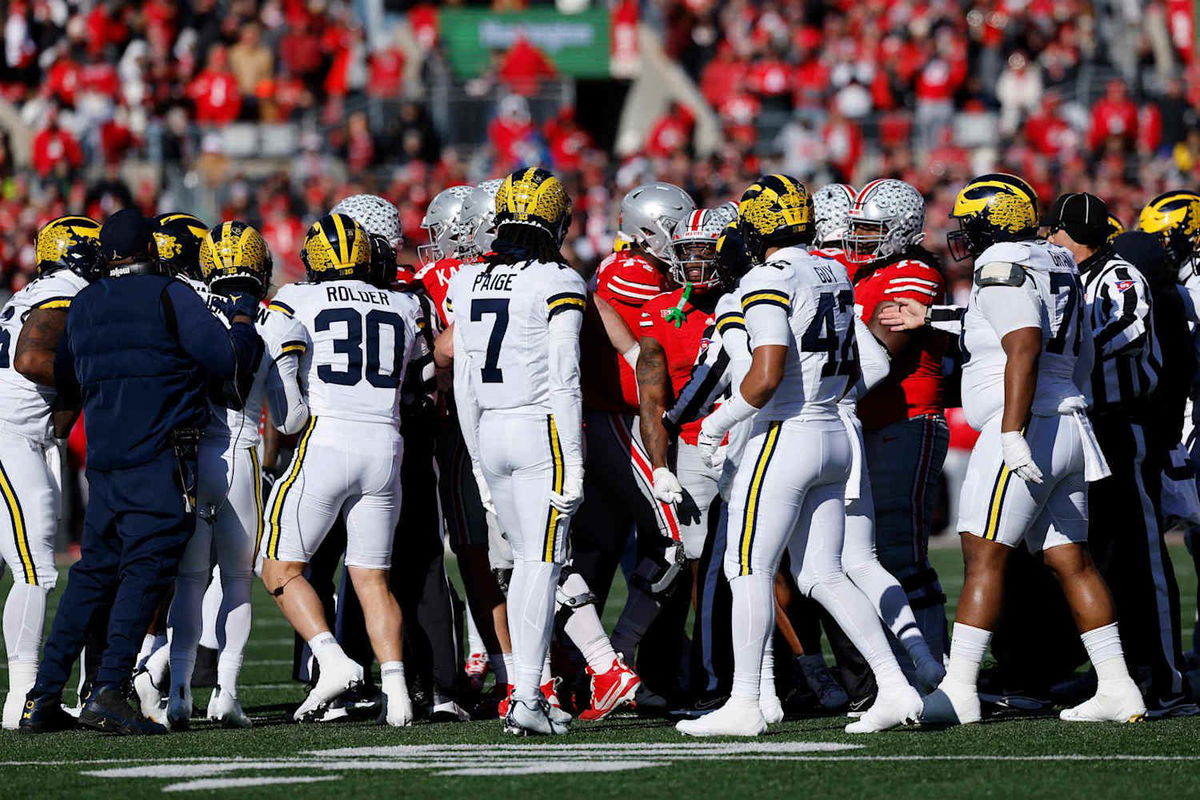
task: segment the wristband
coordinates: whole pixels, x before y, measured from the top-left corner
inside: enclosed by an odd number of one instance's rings
[[[703,431],[708,435],[723,435],[737,424],[754,416],[760,410],[747,402],[740,393],[740,389],[736,389],[730,399],[723,403],[711,414],[706,417],[701,426]]]

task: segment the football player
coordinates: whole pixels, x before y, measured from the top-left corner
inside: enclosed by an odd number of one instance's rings
[[[9,299],[0,312],[0,503],[0,560],[9,565],[14,581],[5,600],[3,632],[8,661],[8,693],[3,707],[2,724],[5,729],[17,729],[26,696],[36,680],[49,592],[56,586],[57,574],[54,559],[54,540],[60,508],[57,438],[66,438],[77,415],[55,410],[54,357],[65,328],[67,313],[74,295],[98,275],[100,225],[89,217],[65,216],[50,221],[38,231],[35,242],[37,277]]]
[[[427,233],[428,241],[417,247],[419,261],[423,267],[428,267],[443,259],[454,256],[461,246],[466,244],[467,229],[458,221],[466,199],[477,189],[471,185],[463,184],[449,187],[438,193],[430,203],[419,227]]]
[[[846,578],[840,563],[845,517],[845,485],[850,473],[850,444],[836,406],[858,374],[852,287],[838,262],[812,256],[805,249],[812,237],[812,200],[804,186],[786,175],[766,175],[745,191],[739,207],[739,231],[753,267],[738,278],[736,288],[752,350],[750,367],[730,398],[704,420],[697,444],[710,464],[727,432],[742,422],[751,425],[733,480],[729,503],[725,566],[733,595],[734,676],[731,697],[721,709],[699,719],[680,722],[676,728],[687,735],[759,735],[767,730],[760,704],[761,674],[766,642],[774,627],[774,577],[785,547],[789,551],[797,585],[831,613],[872,667],[880,690],[875,704],[847,732],[875,732],[914,720],[920,713],[921,699],[904,678],[868,599]],[[797,456],[776,459],[778,450]]]
[[[1001,610],[1003,575],[1009,551],[1020,545],[1040,554],[1062,586],[1099,680],[1096,696],[1059,715],[1069,721],[1137,721],[1147,709],[1125,663],[1111,597],[1087,550],[1087,483],[1110,474],[1084,412],[1093,357],[1090,328],[1078,271],[1070,252],[1037,237],[1039,218],[1036,194],[1026,181],[1008,174],[988,174],[972,180],[958,193],[950,215],[959,228],[946,235],[951,254],[956,259],[974,258],[974,280],[967,309],[938,309],[907,297],[880,312],[883,323],[895,329],[913,329],[929,320],[960,331],[964,358],[962,395],[967,421],[981,434],[972,452],[962,490],[958,524],[965,562],[965,583],[956,614],[946,678],[925,701],[923,721],[949,724],[977,722],[981,717],[977,685],[978,670]]]
[[[941,658],[946,644],[945,595],[927,554],[936,494],[950,438],[942,407],[942,363],[946,345],[944,337],[926,331],[896,332],[876,325],[876,332],[887,348],[891,359],[888,377],[857,401],[857,417],[861,421],[871,493],[865,500],[873,505],[873,514],[849,513],[847,538],[869,543],[871,535],[853,536],[850,529],[860,524],[874,527],[874,549],[879,558],[843,556],[844,566],[876,604],[915,665],[919,686],[929,692],[942,678]],[[857,267],[854,273],[856,309],[865,324],[874,322],[879,306],[905,296],[928,306],[943,299],[946,284],[933,255],[920,246],[924,233],[925,204],[922,195],[909,183],[885,178],[863,186],[849,212],[848,256]],[[887,591],[894,585],[896,576],[908,600]],[[915,614],[917,626],[908,625]],[[886,573],[874,569],[881,563]]]
[[[168,212],[154,217],[152,221],[156,260],[163,266],[165,274],[174,275],[190,285],[198,291],[206,291],[207,287],[199,263],[199,252],[201,243],[208,230],[207,225],[194,215],[182,212]]]
[[[854,188],[846,184],[835,183],[825,185],[813,193],[814,221],[813,248],[829,252],[829,257],[833,257],[845,264],[849,261],[844,256],[846,252],[846,241],[850,233],[849,216],[858,194]]]
[[[541,692],[543,668],[550,641],[558,577],[566,557],[568,526],[582,499],[583,477],[579,375],[579,332],[586,303],[585,283],[566,263],[559,250],[571,220],[571,201],[559,180],[544,169],[530,168],[508,175],[496,196],[497,237],[483,262],[464,265],[452,280],[446,305],[454,316],[453,338],[455,398],[460,425],[484,507],[493,507],[513,549],[514,567],[507,596],[516,674],[504,730],[517,734],[564,734],[570,716],[553,708]]]
[[[300,323],[279,309],[260,308],[255,325],[265,345],[264,356],[247,387],[232,387],[227,407],[215,405],[199,445],[197,488],[198,526],[182,558],[168,621],[171,630],[170,687],[166,719],[173,730],[187,729],[192,711],[191,679],[201,632],[202,600],[216,556],[222,597],[217,619],[219,650],[216,687],[209,700],[207,717],[227,727],[250,727],[250,721],[239,704],[237,682],[251,628],[250,590],[255,558],[263,533],[263,505],[261,472],[258,459],[259,423],[266,406],[273,425],[284,435],[297,434],[308,421],[309,411],[299,380],[299,362],[308,350],[308,335]],[[261,300],[270,286],[273,263],[266,242],[257,230],[241,220],[222,223],[207,232],[199,249],[199,263],[207,286],[201,296],[219,318],[224,319],[223,308],[231,297],[248,294]]]
[[[400,511],[400,465],[404,447],[398,428],[400,390],[410,364],[419,360],[425,349],[420,308],[413,296],[374,287],[370,279],[370,242],[364,229],[349,216],[330,213],[309,228],[301,253],[310,282],[284,286],[268,306],[299,321],[309,335],[310,347],[301,360],[301,376],[307,384],[311,418],[301,434],[289,471],[273,485],[267,508],[262,550],[264,583],[295,630],[307,640],[320,667],[320,677],[293,717],[302,721],[336,697],[362,682],[363,668],[347,656],[330,631],[321,602],[303,575],[305,564],[320,545],[338,515],[344,519],[347,531],[345,564],[364,610],[369,638],[381,666],[385,723],[398,727],[412,722],[412,708],[402,663],[400,609],[388,583],[393,538]]]

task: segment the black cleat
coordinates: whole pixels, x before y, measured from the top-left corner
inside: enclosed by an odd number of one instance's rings
[[[60,695],[46,695],[36,696],[31,692],[27,697],[19,723],[19,731],[23,733],[48,733],[75,729],[77,723],[76,719],[63,709]]]
[[[127,694],[122,687],[114,686],[97,687],[80,713],[79,724],[84,727],[101,732],[122,735],[157,735],[169,733],[167,728],[146,718],[130,705]]]

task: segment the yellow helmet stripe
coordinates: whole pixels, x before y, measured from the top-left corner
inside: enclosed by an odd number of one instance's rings
[[[338,236],[339,266],[346,266],[350,260],[347,239],[346,230],[340,214],[333,214],[332,217],[334,221]]]

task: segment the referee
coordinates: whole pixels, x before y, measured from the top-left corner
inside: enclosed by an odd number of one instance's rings
[[[161,273],[151,253],[151,226],[133,209],[116,212],[100,229],[104,277],[79,292],[71,306],[55,365],[55,381],[62,401],[83,407],[87,440],[87,477],[91,494],[85,515],[81,559],[71,569],[33,690],[29,693],[19,727],[25,732],[45,732],[74,727],[75,721],[61,708],[61,693],[81,649],[89,623],[107,618],[107,640],[93,690],[85,700],[78,724],[99,731],[124,734],[167,733],[166,728],[146,719],[128,704],[129,683],[140,644],[157,606],[174,580],[180,556],[195,527],[194,499],[197,440],[207,421],[209,396],[226,382],[245,390],[263,350],[253,324],[258,302],[248,295],[232,302],[227,312],[232,324],[228,332],[189,285]]]
[[[1108,208],[1102,199],[1087,193],[1070,193],[1058,197],[1047,221],[1051,241],[1069,250],[1076,260],[1083,283],[1085,310],[1090,319],[1095,358],[1091,379],[1092,401],[1090,420],[1113,474],[1089,485],[1089,545],[1113,596],[1130,672],[1142,688],[1150,718],[1196,713],[1196,707],[1186,699],[1182,680],[1178,589],[1161,530],[1161,475],[1167,453],[1150,428],[1151,396],[1157,385],[1164,361],[1155,331],[1151,286],[1143,273],[1116,253],[1108,241]]]

